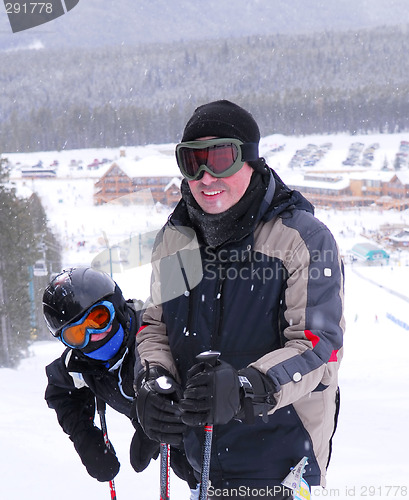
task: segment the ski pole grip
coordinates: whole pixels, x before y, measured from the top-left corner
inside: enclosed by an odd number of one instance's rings
[[[106,405],[105,401],[98,397],[96,399],[97,412],[100,414],[101,412],[104,413],[105,413],[106,409]]]
[[[155,389],[158,393],[163,394],[169,394],[174,392],[175,390],[174,386],[174,382],[172,378],[165,375],[162,375],[155,380]]]
[[[203,362],[207,363],[212,367],[216,366],[218,360],[221,354],[219,351],[208,350],[210,351],[205,351],[196,356],[196,358],[199,362]]]

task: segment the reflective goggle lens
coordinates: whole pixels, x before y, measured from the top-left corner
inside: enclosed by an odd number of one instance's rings
[[[227,145],[214,146],[210,148],[200,149],[181,148],[180,152],[183,159],[183,166],[186,172],[191,176],[195,176],[201,165],[206,165],[213,173],[218,174],[222,173],[232,166],[238,156],[238,152],[235,145]]]
[[[194,141],[181,143],[176,146],[176,154],[178,165],[182,173],[187,179],[192,180],[198,179],[203,175],[202,172],[206,171],[215,177],[227,177],[232,175],[238,171],[244,164],[241,152],[241,148],[242,142],[235,139],[211,139],[213,140]]]
[[[111,325],[115,315],[115,311],[113,305],[109,302],[105,301],[96,305],[89,311],[77,322],[62,329],[61,334],[61,339],[67,346],[75,348],[81,348],[87,346],[91,334],[96,333],[102,333],[108,329]]]

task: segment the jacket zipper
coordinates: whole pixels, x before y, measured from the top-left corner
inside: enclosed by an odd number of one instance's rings
[[[222,333],[223,315],[223,289],[227,273],[225,268],[223,266],[220,271],[220,274],[218,282],[216,299],[215,308],[215,318],[213,331],[211,337],[211,348],[218,348],[221,338]]]
[[[187,320],[186,329],[183,333],[188,337],[191,333],[192,322],[193,308],[193,302],[192,291],[189,284],[185,268],[179,251],[176,252],[176,253],[184,282],[185,282],[186,290],[183,294],[187,297],[189,297],[188,308],[188,316]]]

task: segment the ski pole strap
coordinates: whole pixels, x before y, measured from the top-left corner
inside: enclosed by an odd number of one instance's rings
[[[239,378],[242,403],[242,407],[244,412],[244,422],[247,424],[254,424],[255,420],[253,405],[254,393],[253,387],[249,380],[246,376],[239,374]]]
[[[170,448],[169,444],[164,443],[160,443],[160,500],[170,500]]]

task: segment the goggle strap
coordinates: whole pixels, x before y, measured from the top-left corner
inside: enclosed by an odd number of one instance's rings
[[[245,161],[254,161],[259,159],[259,156],[258,143],[243,143],[241,146],[242,156],[242,160]]]

